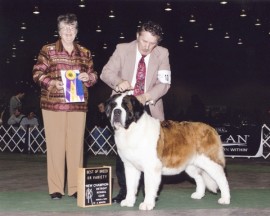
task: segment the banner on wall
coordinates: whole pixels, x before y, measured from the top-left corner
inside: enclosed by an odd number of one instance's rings
[[[226,126],[221,126],[219,127],[215,127],[221,138],[223,144],[224,152],[226,157],[261,157],[263,153],[263,150],[261,142],[261,127],[259,126],[244,126],[240,127]]]

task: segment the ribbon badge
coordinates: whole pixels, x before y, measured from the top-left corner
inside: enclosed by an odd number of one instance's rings
[[[65,84],[65,92],[66,102],[83,102],[84,100],[84,94],[82,82],[77,78],[79,73],[79,71],[71,70],[66,70],[68,71],[64,71],[62,78],[64,78],[66,82],[64,82]]]

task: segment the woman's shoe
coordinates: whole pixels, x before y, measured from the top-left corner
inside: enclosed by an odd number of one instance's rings
[[[77,199],[77,192],[76,192],[72,195],[70,196],[73,197],[76,199]]]
[[[62,194],[58,192],[57,192],[50,194],[51,198],[51,199],[56,200],[58,200],[62,198]]]

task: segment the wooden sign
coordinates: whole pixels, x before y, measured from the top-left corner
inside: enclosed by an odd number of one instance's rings
[[[78,173],[78,190],[77,205],[81,207],[91,207],[105,205],[111,205],[111,167],[109,166],[102,166],[104,167],[84,168],[79,168]]]

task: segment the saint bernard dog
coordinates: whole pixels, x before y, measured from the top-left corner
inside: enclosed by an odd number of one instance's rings
[[[219,136],[215,129],[203,123],[197,122],[177,122],[168,120],[162,122],[152,117],[144,110],[144,106],[139,102],[135,96],[123,94],[117,94],[106,100],[106,113],[114,129],[114,135],[118,153],[124,163],[127,188],[127,194],[125,199],[121,202],[121,206],[133,207],[135,203],[137,190],[141,172],[144,172],[144,178],[145,196],[144,200],[139,206],[139,210],[152,210],[155,206],[155,201],[161,180],[162,175],[175,175],[184,171],[195,180],[196,186],[196,191],[192,193],[191,198],[196,199],[200,199],[204,197],[206,188],[212,192],[216,193],[219,188],[221,196],[218,201],[219,204],[230,204],[230,192],[228,182],[224,172],[225,160],[222,144]]]

